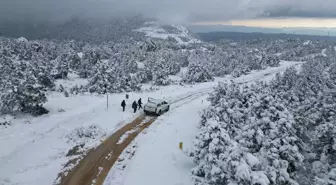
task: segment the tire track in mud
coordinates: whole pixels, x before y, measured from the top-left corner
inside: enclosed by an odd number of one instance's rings
[[[78,165],[68,172],[60,173],[54,184],[65,185],[101,185],[104,183],[105,179],[109,172],[112,167],[118,159],[121,154],[129,145],[140,133],[154,122],[158,118],[155,116],[146,116],[142,114],[136,118],[136,119],[124,126],[102,142],[97,148],[90,150],[78,164]],[[170,110],[173,110],[210,92],[213,88],[206,88],[208,89],[203,89],[197,92],[187,94],[176,99],[170,102],[175,106]],[[60,180],[58,183],[56,181]]]
[[[60,174],[61,182],[58,184],[63,185],[99,185],[103,183],[110,169],[116,161],[122,152],[136,136],[156,120],[157,117],[150,117],[142,115],[120,129],[105,140],[95,149],[90,150],[86,156],[79,163],[72,171],[68,172],[66,176],[64,174]],[[127,137],[122,143],[118,144],[119,139],[128,131],[132,130],[135,132],[130,133]]]

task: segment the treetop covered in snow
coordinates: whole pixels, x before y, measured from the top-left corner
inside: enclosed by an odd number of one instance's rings
[[[289,68],[282,74],[278,73],[270,83],[261,82],[250,85],[241,86],[234,83],[228,84],[220,83],[210,95],[209,99],[211,106],[202,112],[199,126],[200,130],[196,138],[194,147],[191,154],[198,166],[192,170],[196,183],[205,184],[233,184],[238,185],[253,184],[257,185],[288,184],[296,185],[301,184],[310,184],[327,185],[335,183],[336,153],[336,101],[335,97],[336,83],[334,76],[336,63],[325,60],[308,60],[302,67],[300,71],[293,67]]]

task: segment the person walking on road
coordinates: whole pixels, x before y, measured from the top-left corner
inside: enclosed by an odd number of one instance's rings
[[[121,104],[121,105],[123,109],[123,113],[125,110],[126,104],[124,99]]]
[[[141,97],[138,101],[139,110],[142,109],[142,104]]]
[[[134,108],[134,113],[136,113],[137,108],[137,104],[135,100],[132,105],[133,110]]]

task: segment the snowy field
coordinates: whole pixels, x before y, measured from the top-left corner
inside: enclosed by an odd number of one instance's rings
[[[130,107],[132,102],[141,98],[145,104],[148,97],[163,98],[173,101],[186,96],[201,92],[205,94],[220,81],[231,80],[230,78],[217,78],[215,82],[184,86],[173,85],[161,88],[153,92],[146,89],[146,84],[142,93],[129,93],[130,98],[127,102],[126,112],[122,112],[120,104],[126,94],[114,94],[109,96],[109,108],[106,110],[106,96],[83,95],[64,97],[62,93],[53,93],[49,95],[49,99],[45,106],[51,112],[47,115],[36,117],[19,116],[11,120],[12,125],[7,128],[0,128],[0,144],[1,148],[0,155],[0,185],[52,185],[58,174],[70,158],[66,156],[69,150],[79,144],[85,144],[84,148],[91,148],[97,146],[105,138],[116,130],[135,118],[139,113],[134,114]],[[138,150],[123,172],[113,169],[106,182],[108,185],[115,181],[121,184],[164,184],[189,184],[188,174],[193,163],[178,149],[178,142],[183,141],[185,147],[189,147],[197,131],[196,127],[199,117],[197,112],[208,106],[203,96],[193,101],[177,103],[171,112],[161,117],[147,130],[147,134],[140,135],[133,146]],[[282,62],[280,67],[272,68],[259,72],[255,71],[248,75],[237,79],[237,82],[250,82],[261,79],[270,79],[278,72],[284,71],[287,67],[300,63]],[[86,139],[75,137],[85,133],[90,126],[96,128],[94,134],[91,139]]]

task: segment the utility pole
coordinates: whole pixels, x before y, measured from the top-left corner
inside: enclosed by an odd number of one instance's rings
[[[108,93],[106,93],[107,97],[107,112],[108,110]]]
[[[104,85],[106,96],[107,94],[107,103],[106,101],[107,105],[106,103],[107,107],[107,112],[108,110],[108,97],[107,84]]]

